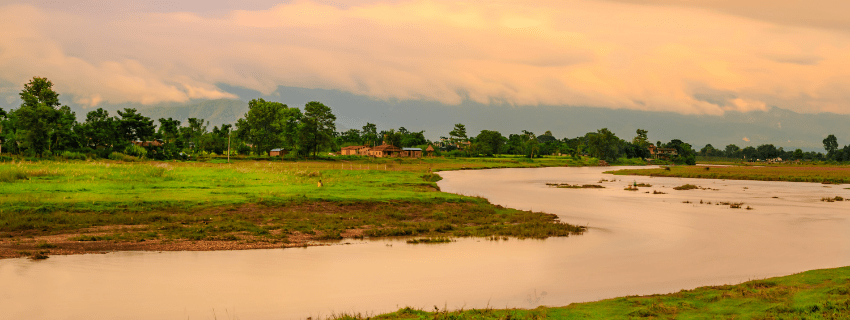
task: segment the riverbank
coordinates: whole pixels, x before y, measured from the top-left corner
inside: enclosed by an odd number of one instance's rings
[[[343,314],[330,317],[338,320],[377,319],[628,319],[633,318],[688,319],[692,318],[707,319],[719,318],[728,319],[848,319],[850,313],[850,266],[831,269],[814,270],[787,276],[750,281],[735,285],[710,286],[661,295],[630,296],[585,303],[576,303],[561,307],[541,307],[534,309],[476,309],[451,311],[436,309],[425,310],[410,308],[403,308],[396,312],[378,315]]]
[[[614,170],[607,172],[617,175],[631,175],[661,177],[699,178],[704,179],[749,180],[768,181],[811,182],[830,184],[845,184],[850,183],[850,166],[822,165],[808,165],[786,166],[772,165],[770,166],[676,166],[653,169],[640,169]]]
[[[439,192],[435,171],[511,167],[581,166],[596,164],[594,159],[575,160],[559,157],[528,161],[520,158],[430,159],[351,159],[343,161],[236,161],[231,163],[199,162],[122,162],[118,161],[22,162],[0,164],[0,258],[131,250],[157,251],[254,249],[322,245],[317,241],[349,238],[400,236],[415,237],[495,237],[540,238],[581,234],[586,228],[558,221],[557,216],[540,212],[516,210],[493,205],[484,199]]]

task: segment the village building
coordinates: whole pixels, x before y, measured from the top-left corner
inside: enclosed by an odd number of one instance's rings
[[[288,151],[281,148],[278,148],[270,150],[269,155],[270,156],[278,156],[282,157],[287,155],[288,153]]]
[[[343,147],[340,152],[340,155],[367,155],[369,154],[364,154],[364,150],[365,151],[372,149],[367,146],[346,146],[348,147]]]
[[[402,148],[402,151],[399,156],[404,157],[411,157],[420,158],[422,155],[422,149],[420,148]]]
[[[425,150],[426,155],[430,157],[431,156],[433,156],[434,149],[432,145],[429,145]]]
[[[376,157],[386,157],[399,156],[403,151],[402,149],[394,146],[386,144],[381,145],[376,147],[369,151],[369,155]]]
[[[675,156],[678,154],[676,148],[659,148],[651,144],[648,148],[651,156],[655,159],[661,159],[661,158],[669,160],[671,156]]]
[[[152,141],[133,141],[133,144],[137,146],[146,147],[159,147],[163,145],[164,144],[160,141],[156,140]]]

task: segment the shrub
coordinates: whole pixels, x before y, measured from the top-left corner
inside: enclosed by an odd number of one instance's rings
[[[113,152],[107,157],[111,160],[119,160],[119,161],[123,159],[125,155],[121,153],[117,152]]]
[[[137,157],[141,159],[145,157],[147,153],[147,150],[143,147],[132,144],[133,145],[128,145],[124,150],[124,154]]]
[[[86,155],[82,153],[68,151],[64,151],[61,155],[64,159],[69,160],[86,160]]]

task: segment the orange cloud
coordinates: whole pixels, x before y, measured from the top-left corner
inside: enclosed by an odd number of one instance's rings
[[[0,28],[9,33],[0,39],[0,79],[21,84],[34,75],[49,76],[62,92],[73,93],[80,103],[185,101],[189,99],[233,97],[214,86],[220,82],[270,93],[280,85],[341,90],[382,99],[426,99],[455,105],[466,99],[489,104],[590,106],[676,112],[690,114],[720,114],[729,110],[748,111],[765,109],[769,104],[804,112],[843,112],[850,98],[843,89],[850,85],[849,35],[833,28],[810,28],[779,24],[718,10],[711,11],[685,6],[652,6],[594,0],[544,1],[529,5],[507,2],[394,1],[334,6],[303,0],[255,11],[242,10],[211,18],[190,13],[149,13],[123,19],[102,18],[98,20],[26,6],[0,6]]]

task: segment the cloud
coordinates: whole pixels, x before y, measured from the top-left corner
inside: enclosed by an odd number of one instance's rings
[[[71,94],[82,105],[129,102],[151,103],[234,97],[215,84],[243,87],[270,94],[279,86],[342,90],[379,99],[419,99],[454,104],[467,100],[488,104],[589,106],[677,112],[687,114],[720,114],[729,110],[745,111],[764,110],[768,104],[805,112],[850,112],[842,107],[850,101],[845,89],[850,83],[848,35],[831,28],[824,29],[782,25],[722,9],[710,10],[677,5],[651,6],[597,0],[543,1],[528,5],[508,2],[384,1],[339,4],[298,0],[264,9],[236,10],[214,15],[187,12],[145,11],[130,15],[95,15],[71,11],[53,11],[30,5],[0,6],[0,26],[5,34],[0,40],[0,79],[21,85],[33,76],[45,76],[54,81],[59,92]],[[705,94],[724,93],[723,98],[705,99]]]
[[[742,140],[746,142],[748,142],[751,140],[747,137],[743,137],[743,139]]]
[[[788,0],[748,0],[744,1],[738,0],[613,0],[611,1],[648,5],[657,5],[689,7],[711,10],[717,12],[749,18],[781,25],[796,26],[811,28],[820,28],[850,31],[850,2],[843,0],[826,0],[810,1]]]

